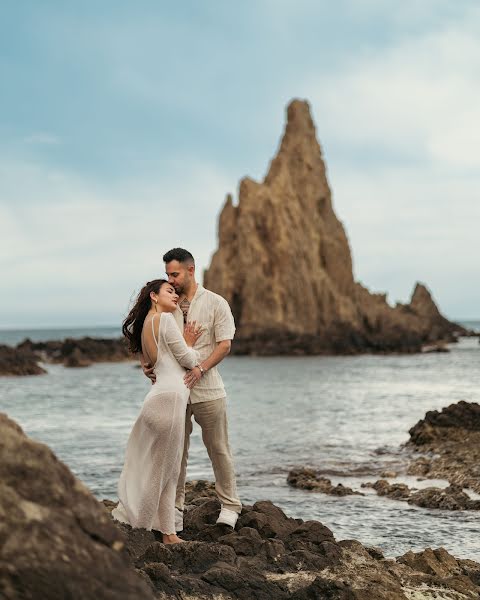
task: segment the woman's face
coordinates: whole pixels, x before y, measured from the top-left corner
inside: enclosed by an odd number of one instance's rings
[[[160,288],[159,293],[155,295],[158,302],[157,306],[160,311],[165,312],[172,312],[176,309],[177,303],[179,297],[175,291],[174,287],[168,283],[164,283]]]

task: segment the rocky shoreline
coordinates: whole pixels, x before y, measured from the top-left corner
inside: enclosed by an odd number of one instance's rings
[[[48,447],[28,438],[17,424],[4,415],[0,415],[0,596],[9,600],[24,599],[136,599],[281,600],[286,599],[375,600],[474,600],[480,596],[480,564],[467,559],[457,559],[441,548],[408,553],[396,558],[385,558],[381,550],[364,546],[356,540],[337,541],[331,531],[319,521],[306,521],[289,517],[267,499],[244,507],[234,532],[226,526],[214,524],[220,507],[212,484],[204,481],[190,482],[187,490],[184,538],[187,542],[176,546],[163,546],[159,533],[139,530],[112,521],[109,513],[115,504],[111,501],[98,502]],[[479,433],[480,405],[460,403],[429,414],[411,430],[411,444],[415,444],[414,452],[432,449],[441,456],[441,448],[455,440],[460,449],[462,431],[465,446],[477,438],[465,440],[465,431]],[[343,486],[335,486],[326,478],[316,480],[314,470],[297,470],[289,482],[303,488],[341,496],[356,492]],[[452,465],[447,465],[446,453],[443,462],[427,471],[437,477],[441,466],[449,468],[441,476],[453,473]],[[388,495],[391,487],[378,486]],[[465,464],[464,475],[471,467]]]
[[[440,411],[431,411],[410,430],[410,439],[407,446],[413,452],[415,457],[408,469],[409,474],[416,475],[427,478],[441,478],[446,479],[452,484],[470,489],[480,494],[480,404],[461,401],[445,408]]]
[[[410,438],[404,448],[403,465],[399,464],[400,472],[385,472],[380,475],[384,478],[361,484],[362,489],[373,489],[378,495],[424,508],[447,510],[480,510],[480,500],[471,498],[467,492],[480,493],[480,404],[461,401],[438,411],[429,411],[423,419],[410,429]],[[361,490],[355,490],[342,483],[335,485],[321,473],[312,468],[298,467],[290,471],[287,477],[287,483],[296,488],[335,496],[362,495]],[[449,485],[442,488],[434,486],[416,488],[395,480],[400,474],[417,476],[418,480],[441,479],[448,481]]]
[[[66,367],[75,368],[87,367],[98,362],[122,362],[134,359],[128,350],[124,338],[100,338],[84,337],[77,339],[70,338],[56,341],[36,342],[26,339],[15,347],[0,345],[0,375],[34,375],[47,373],[41,364],[62,364]]]

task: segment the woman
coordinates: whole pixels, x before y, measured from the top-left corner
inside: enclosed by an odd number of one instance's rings
[[[183,337],[173,317],[178,298],[174,288],[167,281],[159,279],[147,283],[140,292],[135,304],[123,324],[122,330],[133,353],[142,353],[145,359],[155,366],[156,381],[145,398],[141,411],[128,440],[125,461],[118,485],[119,504],[112,514],[115,519],[129,524],[133,527],[159,530],[163,535],[163,542],[169,544],[181,542],[175,533],[175,495],[184,443],[185,417],[189,391],[183,380],[186,369],[191,369],[198,365],[198,353],[192,348],[202,331],[190,322],[186,324]]]

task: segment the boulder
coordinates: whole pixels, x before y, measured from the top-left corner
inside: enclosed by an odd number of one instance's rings
[[[0,597],[10,600],[31,598],[43,600],[68,598],[72,600],[89,598],[115,600],[119,598],[135,600],[153,598],[150,587],[136,571],[130,561],[126,546],[126,540],[104,508],[62,462],[58,460],[48,447],[29,439],[18,425],[0,413]]]
[[[12,376],[39,375],[47,372],[39,365],[39,359],[33,352],[26,350],[13,348],[6,345],[0,345],[0,376],[3,376],[14,375]]]
[[[329,479],[319,475],[314,469],[302,467],[290,470],[287,477],[287,482],[290,486],[301,489],[318,492],[330,495],[338,496],[357,495],[363,495],[361,492],[355,491],[351,488],[340,483],[334,486]]]
[[[409,473],[429,478],[443,478],[462,488],[470,488],[480,494],[480,404],[461,401],[444,408],[440,411],[429,411],[423,419],[410,429],[410,439],[406,447],[421,455],[410,463]]]

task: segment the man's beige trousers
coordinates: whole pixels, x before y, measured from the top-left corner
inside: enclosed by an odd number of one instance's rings
[[[226,398],[188,404],[186,413],[184,449],[176,496],[176,508],[183,511],[184,507],[186,474],[191,432],[193,428],[192,415],[201,428],[203,441],[211,461],[215,477],[215,489],[222,506],[238,513],[241,513],[242,506],[237,494],[236,483],[233,460],[228,440],[228,426],[226,410]]]

